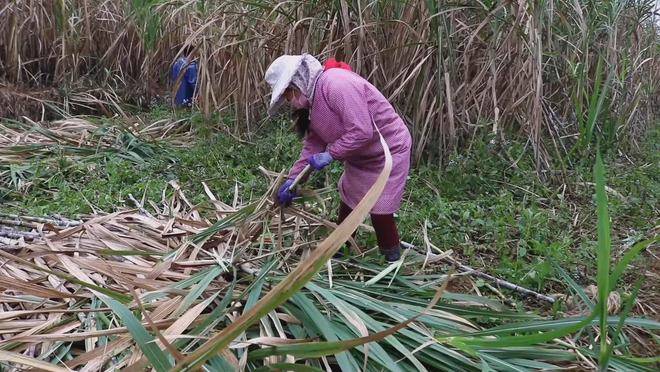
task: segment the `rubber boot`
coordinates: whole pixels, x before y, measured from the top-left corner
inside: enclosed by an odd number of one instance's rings
[[[386,261],[391,263],[399,260],[401,256],[401,249],[400,244],[396,246],[388,249],[380,249],[381,254],[383,254],[386,260]]]

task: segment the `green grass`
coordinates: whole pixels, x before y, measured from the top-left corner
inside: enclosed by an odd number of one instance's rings
[[[419,166],[412,171],[398,221],[403,239],[414,244],[423,244],[423,227],[426,221],[430,240],[441,249],[452,249],[465,263],[524,286],[547,291],[565,287],[556,277],[553,262],[557,263],[581,284],[594,278],[596,265],[596,224],[594,186],[578,184],[592,181],[591,166],[575,169],[567,176],[565,192],[562,182],[542,183],[536,178],[533,160],[522,144],[514,141],[502,145],[497,151],[486,145],[485,144],[454,155],[443,170],[429,164]],[[208,134],[187,148],[175,148],[166,144],[157,144],[137,162],[111,155],[74,163],[63,157],[56,161],[40,160],[26,166],[23,176],[34,183],[25,191],[8,190],[3,203],[10,211],[35,215],[59,214],[72,217],[98,210],[109,212],[122,205],[132,205],[127,195],[159,202],[168,180],[177,180],[190,200],[203,208],[211,208],[201,183],[205,181],[220,200],[231,203],[237,186],[240,203],[262,195],[268,183],[257,167],[278,171],[286,170],[296,159],[301,143],[283,123],[269,123],[248,143],[242,143],[224,133]],[[626,197],[625,201],[609,194],[613,233],[613,255],[622,241],[632,244],[645,236],[658,216],[657,204],[660,193],[658,135],[657,129],[649,136],[633,166],[624,159],[606,158],[608,185]],[[326,173],[312,177],[310,187],[334,186],[341,172],[340,164],[335,164]],[[366,246],[375,246],[375,237],[361,232],[359,241]],[[146,119],[155,119],[169,114],[168,110],[154,110]],[[192,114],[190,125],[199,126],[200,115]],[[332,207],[336,207],[338,198],[335,191]]]

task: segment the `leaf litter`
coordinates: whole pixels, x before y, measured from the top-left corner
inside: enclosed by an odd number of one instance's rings
[[[0,213],[0,363],[54,371],[69,370],[94,371],[115,368],[165,370],[220,365],[249,369],[298,362],[319,369],[332,365],[345,369],[378,370],[378,366],[403,370],[413,370],[454,367],[463,370],[480,370],[485,363],[495,370],[502,366],[542,366],[591,365],[582,345],[566,349],[565,342],[524,349],[469,349],[436,340],[437,336],[480,332],[482,320],[541,322],[547,318],[494,306],[492,298],[449,292],[438,302],[448,282],[448,269],[429,248],[434,246],[426,237],[427,255],[411,252],[410,257],[384,269],[377,261],[329,260],[364,219],[368,204],[343,227],[326,220],[323,196],[307,194],[293,207],[282,210],[274,203],[274,195],[283,175],[261,169],[271,187],[258,199],[239,206],[237,194],[230,206],[217,199],[208,185],[202,185],[213,213],[202,213],[200,207],[191,203],[175,180],[167,184],[160,202],[131,199],[136,207],[107,214],[100,213],[73,220],[59,216],[37,217]],[[44,127],[37,123],[27,132],[19,123],[0,128],[0,157],[9,162],[23,162],[35,156],[47,156],[51,146],[67,146],[71,156],[82,156],[81,149],[115,151],[119,138],[99,137],[99,126],[81,119],[70,119]],[[637,321],[638,329],[658,329],[657,323]],[[29,142],[34,153],[18,151]],[[150,135],[157,135],[157,129],[149,125]],[[306,294],[307,301],[291,295]],[[553,350],[540,359],[539,352]],[[378,189],[369,197],[378,198]]]

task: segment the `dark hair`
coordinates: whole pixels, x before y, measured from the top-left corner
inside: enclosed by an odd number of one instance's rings
[[[293,112],[292,116],[295,121],[295,130],[302,139],[306,135],[309,130],[310,123],[309,114],[309,109],[299,109]]]
[[[192,45],[186,45],[183,49],[183,51],[182,56],[183,56],[187,57],[191,55],[194,50],[194,46]]]

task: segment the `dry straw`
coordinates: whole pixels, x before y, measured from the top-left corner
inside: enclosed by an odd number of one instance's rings
[[[9,2],[0,9],[0,79],[21,86],[53,85],[59,89],[67,104],[89,105],[91,99],[74,95],[75,90],[86,90],[97,99],[108,101],[106,91],[134,102],[148,104],[151,97],[163,93],[170,64],[186,45],[194,46],[200,64],[199,105],[206,115],[216,112],[236,118],[235,133],[253,133],[263,115],[268,91],[262,79],[267,65],[282,53],[310,52],[323,59],[333,56],[341,57],[382,90],[408,120],[415,140],[415,160],[439,158],[481,133],[492,133],[494,142],[504,139],[505,130],[521,133],[528,138],[539,170],[549,169],[552,157],[563,157],[576,145],[586,147],[598,136],[606,142],[634,143],[657,118],[658,79],[657,29],[654,23],[654,1],[521,1],[454,3],[442,1],[374,2],[355,1],[285,2],[264,1],[244,2],[62,0],[50,2],[29,0]],[[6,89],[5,96],[21,91]]]

